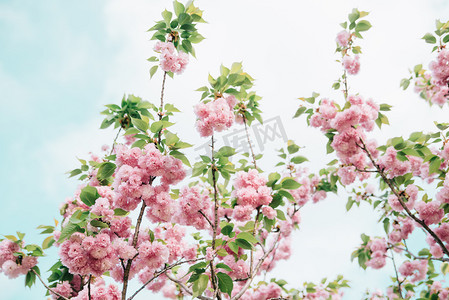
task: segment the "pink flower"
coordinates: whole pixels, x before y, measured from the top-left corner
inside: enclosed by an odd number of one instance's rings
[[[359,57],[357,54],[355,57],[345,56],[342,61],[343,66],[346,71],[349,73],[347,74],[355,75],[359,72],[360,66]]]
[[[436,224],[440,222],[444,215],[444,210],[440,208],[440,204],[439,203],[434,201],[426,203],[422,201],[421,201],[416,204],[416,209],[419,214],[419,216],[427,225],[432,224]]]
[[[347,47],[350,39],[351,39],[351,34],[345,30],[342,30],[342,31],[338,33],[336,38],[337,44],[341,47]]]
[[[449,74],[449,51],[448,49],[444,49],[439,52],[439,53],[436,61],[432,61],[429,66],[436,84],[441,86],[445,86],[448,84]]]

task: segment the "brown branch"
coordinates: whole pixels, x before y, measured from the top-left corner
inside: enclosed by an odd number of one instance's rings
[[[214,155],[214,137],[212,134],[211,139],[211,148],[212,174],[214,193],[214,221],[212,241],[212,248],[215,252],[216,246],[216,240],[218,224],[218,207],[219,209],[217,184],[215,160]],[[211,277],[212,284],[214,291],[214,298],[221,300],[221,296],[219,290],[216,276],[214,266],[214,258],[210,262],[211,273]]]
[[[258,263],[249,277],[247,281],[240,291],[234,296],[230,299],[233,300],[237,300],[241,298],[241,297],[246,291],[248,289],[254,278],[257,274],[261,266],[265,260],[276,247],[276,245],[280,238],[281,234],[281,232],[279,232],[276,240],[273,244],[273,245],[268,252],[267,252],[260,258]]]
[[[160,110],[158,114],[159,116],[159,121],[162,119],[163,115],[163,106],[164,100],[163,102],[164,97],[165,85],[167,72],[164,72],[163,78],[161,91],[160,106]],[[158,144],[162,143],[161,142],[161,136],[162,128],[158,133]]]
[[[195,262],[196,261],[204,259],[204,257],[199,257],[201,258],[191,259],[192,260],[179,261],[163,268],[163,269],[155,273],[155,275],[141,286],[132,296],[127,299],[130,300],[131,300],[149,284],[158,277],[165,272],[179,265],[181,265],[185,263]]]
[[[401,299],[403,299],[402,293],[402,289],[401,285],[402,283],[399,279],[399,278],[395,261],[394,256],[394,254],[392,250],[390,248],[391,254],[391,258],[393,263],[396,279],[398,283],[398,291]]]
[[[375,168],[376,168],[384,181],[386,182],[390,189],[398,199],[401,205],[406,212],[408,216],[423,227],[434,239],[442,249],[445,254],[449,257],[449,250],[445,246],[441,240],[429,226],[422,220],[416,217],[409,209],[405,204],[404,199],[403,200],[404,195],[397,190],[394,186],[391,180],[387,178],[383,168],[382,169],[377,165],[361,137],[360,140],[362,146],[355,144],[359,147],[365,152]]]
[[[252,231],[252,235],[255,236],[256,229],[260,213],[260,210],[261,206],[257,207],[257,213],[255,219],[254,226]],[[252,273],[253,263],[253,254],[254,250],[252,247],[250,255],[250,274]]]
[[[114,139],[111,150],[109,154],[109,156],[112,155],[113,152],[115,147],[116,141],[118,139],[120,132],[122,128],[120,127],[115,138]]]
[[[91,281],[92,275],[89,275],[88,286],[88,299],[91,300]]]
[[[193,295],[193,292],[189,290],[190,289],[186,286],[180,281],[166,273],[165,273],[168,279],[179,285],[187,294],[192,295]],[[197,298],[203,300],[212,300],[212,298],[207,297],[199,295]]]
[[[137,255],[130,259],[129,259],[126,265],[124,272],[124,280],[122,292],[122,300],[126,300],[126,294],[128,285],[129,275],[131,269],[131,265],[133,260]],[[137,221],[133,238],[132,246],[135,248],[137,244],[138,237],[139,231],[143,216],[144,210],[145,212],[146,205],[144,201],[142,201],[142,205],[139,216],[137,220]]]
[[[250,139],[247,125],[247,121],[245,115],[243,115],[243,120],[245,128],[246,135],[248,143],[251,153],[253,161],[254,167],[256,170],[257,168],[255,155],[254,153]]]
[[[34,269],[30,269],[30,271],[32,271],[38,278],[47,290],[51,293],[52,293],[60,298],[64,299],[65,300],[69,300],[69,299],[63,296],[57,292],[52,290],[52,289],[47,286],[41,277]]]
[[[214,226],[207,216],[200,210],[197,211],[206,219],[207,223],[208,222],[213,229]]]
[[[432,260],[445,262],[449,262],[449,258],[439,258],[433,257],[417,256],[411,252],[411,251],[406,248],[399,247],[394,245],[391,245],[393,249],[394,248],[407,252],[412,258],[420,260]]]

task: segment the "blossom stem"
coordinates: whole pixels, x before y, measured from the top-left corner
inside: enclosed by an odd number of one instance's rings
[[[212,248],[215,253],[216,247],[216,239],[218,224],[218,210],[219,206],[218,199],[218,194],[216,172],[214,153],[214,137],[212,134],[211,139],[211,147],[212,175],[214,194],[214,221],[212,241]],[[214,291],[214,298],[221,299],[221,295],[220,295],[216,278],[215,270],[214,265],[214,259],[210,260],[211,276],[212,284]]]
[[[38,278],[47,290],[51,293],[52,293],[60,298],[64,299],[65,300],[69,300],[69,299],[63,296],[57,292],[48,287],[47,283],[46,285],[45,283],[39,274],[33,269],[30,270],[38,277]]]
[[[397,198],[399,202],[409,217],[422,226],[434,239],[442,249],[445,254],[449,257],[449,250],[445,246],[441,240],[429,226],[422,220],[416,217],[409,209],[405,204],[403,197],[405,197],[403,193],[398,192],[391,180],[387,178],[385,173],[383,169],[381,169],[372,156],[362,138],[360,138],[361,145],[356,145],[359,147],[365,152],[375,168],[376,168],[378,172],[381,176],[384,181]]]
[[[396,278],[398,285],[398,292],[401,299],[403,299],[402,293],[402,289],[401,285],[402,283],[399,279],[399,278],[395,261],[394,254],[391,248],[390,250],[391,254],[391,258],[392,260],[395,273]]]
[[[248,143],[251,153],[253,161],[253,162],[255,169],[257,169],[256,160],[252,145],[249,134],[248,129],[246,117],[243,114],[243,120],[245,128],[246,135]]]
[[[126,300],[126,294],[128,285],[130,269],[131,269],[131,265],[133,260],[137,255],[131,259],[129,259],[126,265],[124,272],[124,276],[123,280],[124,280],[122,292],[122,300]],[[146,205],[144,201],[142,201],[142,205],[139,216],[137,220],[137,221],[133,238],[132,246],[135,248],[137,244],[138,237],[139,231],[143,216],[144,210],[145,212]]]
[[[273,244],[273,245],[260,259],[258,263],[249,277],[245,284],[239,292],[230,299],[233,300],[237,300],[241,298],[242,296],[247,290],[252,282],[254,278],[257,274],[261,266],[265,260],[276,247],[281,235],[281,232],[279,232],[276,240]]]

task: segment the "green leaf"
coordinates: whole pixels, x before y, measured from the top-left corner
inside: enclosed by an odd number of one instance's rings
[[[258,241],[253,235],[247,232],[242,232],[237,235],[236,239],[242,239],[247,241],[252,244],[256,244]]]
[[[47,249],[51,247],[55,241],[53,237],[54,236],[48,236],[42,243],[42,249]]]
[[[225,226],[221,229],[221,233],[227,236],[229,236],[231,233],[233,229],[233,224],[229,224]]]
[[[358,32],[366,31],[370,29],[372,27],[369,21],[365,20],[360,20],[356,25],[355,30]]]
[[[187,157],[182,153],[178,151],[174,150],[170,152],[170,155],[180,160],[186,165],[189,167],[191,167],[191,165]]]
[[[62,229],[60,237],[58,240],[58,243],[60,243],[70,236],[74,233],[78,231],[80,227],[76,224],[70,222]]]
[[[291,161],[292,162],[296,164],[300,164],[306,161],[308,161],[308,159],[306,157],[302,156],[296,156],[292,158]]]
[[[220,268],[230,272],[232,272],[232,269],[227,265],[223,263],[218,263],[216,266],[216,268]]]
[[[156,72],[158,68],[158,65],[154,65],[156,66],[151,67],[150,72],[150,78],[152,78]]]
[[[285,215],[283,211],[279,209],[276,210],[277,216],[277,218],[280,220],[285,221],[286,219]]]
[[[287,179],[283,181],[282,182],[282,188],[291,190],[299,188],[302,185],[293,179]]]
[[[162,12],[162,16],[164,20],[168,27],[170,24],[170,22],[172,17],[172,13],[169,11],[165,10]]]
[[[233,288],[233,281],[230,276],[224,273],[220,272],[218,272],[217,275],[218,280],[218,284],[220,291],[231,296],[231,295]]]
[[[156,121],[158,122],[153,122],[150,127],[150,131],[154,133],[156,133],[160,131],[161,129],[162,131],[163,125],[163,121]]]
[[[443,43],[448,43],[449,41],[449,34],[447,34],[443,39]]]
[[[429,166],[429,174],[437,173],[439,169],[441,164],[441,160],[437,158],[437,159],[432,160]]]
[[[180,14],[185,12],[185,8],[183,4],[175,0],[173,3],[174,9],[174,11],[176,15],[177,16],[181,15]]]
[[[288,146],[287,149],[290,155],[291,154],[295,153],[301,148],[295,144],[292,144]]]
[[[116,168],[116,166],[114,163],[108,162],[103,162],[98,170],[97,177],[100,181],[108,178],[113,175]]]
[[[228,157],[234,155],[236,153],[234,148],[233,148],[229,146],[225,146],[221,148],[220,148],[218,152],[218,154],[224,156],[224,157]]]
[[[241,248],[245,249],[250,250],[252,249],[252,245],[247,241],[244,239],[236,239],[235,242],[235,244],[239,246]]]
[[[129,212],[125,210],[119,208],[115,208],[117,209],[114,209],[114,215],[117,216],[125,216],[129,214]]]
[[[96,188],[91,186],[86,186],[81,190],[80,197],[81,201],[87,205],[90,206],[94,205],[97,198],[98,199],[100,196]]]
[[[307,108],[303,106],[301,108],[300,106],[293,117],[294,118],[296,118],[303,114],[306,110]]]
[[[194,282],[192,289],[193,289],[193,293],[192,297],[195,298],[203,294],[203,293],[207,287],[209,280],[209,276],[205,275],[206,274],[201,274],[198,279],[198,280]]]
[[[432,33],[427,33],[421,38],[423,39],[427,42],[425,43],[434,44],[437,42],[436,37],[431,34]]]
[[[109,228],[108,224],[107,224],[104,222],[103,222],[95,219],[91,221],[90,224],[95,227],[104,228]]]
[[[235,254],[238,254],[238,249],[239,249],[238,245],[234,242],[230,242],[229,241],[228,246]]]

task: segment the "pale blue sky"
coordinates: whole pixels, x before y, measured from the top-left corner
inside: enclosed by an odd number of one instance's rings
[[[152,44],[146,31],[165,7],[171,7],[171,1],[136,1],[131,4],[127,1],[1,1],[0,8],[0,108],[3,113],[0,119],[0,199],[2,206],[0,234],[9,234],[19,230],[27,233],[27,242],[40,242],[35,226],[50,223],[58,214],[58,204],[75,191],[76,182],[65,177],[64,172],[76,166],[75,156],[86,157],[88,151],[98,152],[101,145],[112,140],[112,132],[98,130],[102,105],[119,101],[124,92],[134,93],[152,100],[158,98],[160,79],[157,75],[150,83],[148,76],[149,64],[144,60],[151,55]],[[362,45],[364,51],[361,74],[352,81],[353,88],[367,97],[394,105],[396,109],[391,114],[392,125],[384,134],[376,133],[380,137],[405,134],[412,131],[432,129],[432,118],[444,119],[444,113],[437,108],[429,108],[412,92],[402,92],[398,87],[399,80],[407,75],[407,69],[417,63],[427,63],[431,59],[429,47],[419,39],[425,32],[432,30],[435,19],[449,16],[448,1],[278,1],[197,1],[205,11],[205,19],[210,22],[199,29],[208,38],[197,47],[198,60],[192,59],[185,74],[167,85],[167,98],[187,113],[179,119],[178,131],[190,142],[204,143],[191,128],[193,123],[192,105],[199,99],[193,90],[205,83],[208,71],[215,74],[220,63],[228,64],[242,60],[249,73],[257,79],[256,87],[264,99],[263,109],[266,117],[282,116],[289,137],[306,146],[305,153],[312,161],[321,161],[324,152],[323,139],[318,132],[305,127],[304,120],[290,120],[298,103],[294,98],[310,95],[313,90],[328,96],[333,96],[330,86],[339,73],[338,66],[334,61],[335,34],[340,30],[339,25],[354,6],[371,12],[369,19],[373,26]],[[303,214],[303,226],[294,239],[295,254],[289,262],[280,263],[275,275],[282,276],[294,285],[308,279],[313,280],[342,273],[354,282],[355,289],[344,299],[357,299],[365,287],[380,286],[385,283],[385,274],[371,270],[365,273],[349,261],[350,252],[359,244],[359,233],[382,234],[368,207],[346,213],[344,209],[345,199],[334,197],[327,201],[306,209]],[[43,299],[43,288],[38,284],[30,291],[23,287],[23,277],[11,281],[0,275],[0,300]],[[266,167],[273,156],[266,149]],[[402,112],[410,107],[413,102],[412,111],[407,115]],[[42,259],[45,267],[51,263],[49,259]],[[415,122],[423,113],[426,117],[420,122]]]

